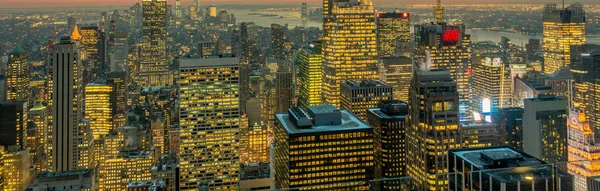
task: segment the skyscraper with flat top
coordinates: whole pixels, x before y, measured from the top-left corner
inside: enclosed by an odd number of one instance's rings
[[[167,59],[167,32],[166,28],[167,24],[166,17],[167,0],[143,0],[143,19],[142,21],[143,25],[142,36],[143,34],[142,47],[142,58],[139,69],[138,77],[138,85],[145,86],[162,86],[171,84],[171,80],[169,77],[169,70],[168,72],[169,63]]]
[[[180,167],[180,190],[197,190],[200,185],[208,185],[210,190],[236,190],[239,179],[239,161],[240,153],[239,149],[240,133],[239,86],[239,58],[232,56],[218,56],[196,59],[181,59],[179,66],[179,105],[180,143],[179,147]]]
[[[16,46],[12,51],[9,56],[6,71],[6,101],[10,102],[15,101],[22,101],[29,102],[30,97],[29,84],[30,84],[29,79],[29,62],[27,54],[24,48],[20,46]]]
[[[560,9],[553,3],[545,5],[543,16],[543,37],[542,50],[544,53],[544,59],[543,70],[545,74],[551,74],[563,67],[570,65],[570,49],[572,45],[580,45],[586,43],[586,23],[585,12],[582,4],[578,3],[573,4],[566,8]]]
[[[322,47],[320,41],[316,41],[314,42],[310,42],[307,46],[300,50],[300,54],[299,55],[300,59],[298,77],[299,94],[298,97],[298,107],[305,107],[319,105],[323,104],[322,97],[323,76],[322,71],[323,67],[322,62]]]
[[[351,112],[360,119],[367,122],[367,115],[368,109],[377,107],[380,101],[384,101],[393,100],[393,92],[391,86],[379,80],[350,80],[342,83],[340,88],[341,94],[341,103],[340,107],[347,110]]]
[[[410,30],[410,20],[409,13],[405,12],[391,12],[387,13],[376,13],[377,39],[378,48],[380,57],[405,56],[410,56],[411,43]]]
[[[113,117],[111,103],[112,86],[104,83],[90,83],[85,86],[85,118],[90,120],[90,128],[95,139],[101,138],[110,133],[110,131],[115,129],[112,124],[113,120],[112,119]]]
[[[323,25],[323,44],[324,86],[323,92],[326,103],[339,107],[340,105],[340,84],[346,80],[359,79],[377,79],[377,48],[375,18],[372,0],[351,1],[324,0]]]
[[[410,118],[411,122],[411,126],[407,128],[406,132],[407,166],[407,176],[415,177],[412,186],[415,186],[410,190],[417,190],[421,191],[430,190],[444,190],[448,185],[448,176],[443,174],[448,172],[448,160],[447,151],[453,149],[461,148],[462,141],[460,140],[459,121],[459,96],[456,83],[451,77],[449,71],[441,70],[421,71],[416,71],[413,79],[410,96],[411,110]]]
[[[548,163],[552,163],[562,161],[567,161],[567,136],[568,138],[567,129],[567,101],[564,99],[552,96],[544,96],[542,97],[525,99],[524,102],[525,105],[524,110],[523,130],[524,138],[523,143],[525,152]]]
[[[510,69],[508,64],[503,63],[501,55],[487,54],[474,57],[472,68],[471,85],[472,89],[471,104],[472,111],[486,115],[488,115],[492,112],[497,112],[499,109],[511,106],[512,93],[511,88],[512,83]]]
[[[54,44],[49,56],[49,65],[50,87],[49,92],[52,98],[49,104],[51,118],[50,122],[52,127],[52,171],[66,171],[78,169],[79,152],[78,141],[85,139],[75,132],[79,132],[79,124],[82,118],[83,112],[83,101],[82,66],[80,59],[79,46],[68,37],[63,37],[58,44]]]

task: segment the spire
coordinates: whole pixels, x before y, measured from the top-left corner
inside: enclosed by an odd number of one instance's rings
[[[440,23],[444,22],[444,8],[441,3],[441,0],[437,0],[437,3],[435,9],[435,18],[437,23]]]
[[[74,40],[81,40],[82,37],[80,33],[79,34],[78,26],[79,25],[75,24],[73,31],[71,35],[71,39]]]

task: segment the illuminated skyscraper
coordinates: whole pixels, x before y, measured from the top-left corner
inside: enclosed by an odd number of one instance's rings
[[[499,109],[511,106],[512,91],[511,90],[512,83],[510,69],[508,64],[503,63],[501,55],[487,55],[475,56],[472,66],[472,71],[471,84],[472,90],[471,105],[472,111],[482,114],[484,117],[487,116],[493,112],[497,112]]]
[[[29,184],[31,179],[30,168],[30,155],[28,150],[19,149],[19,146],[9,146],[3,154],[4,164],[3,164],[4,188],[5,191],[18,191],[25,190]]]
[[[29,106],[28,106],[27,102],[2,102],[0,105],[0,145],[5,146],[16,146],[20,149],[24,149],[28,146],[26,144],[27,133],[28,115],[29,117],[28,110]]]
[[[6,101],[10,102],[15,101],[20,101],[29,102],[31,91],[30,93],[29,87],[30,83],[29,82],[29,61],[26,51],[20,46],[16,46],[9,55],[9,59],[6,68]]]
[[[572,110],[569,114],[568,125],[569,129],[568,131],[569,135],[568,140],[568,161],[570,161],[567,166],[570,173],[574,175],[574,190],[588,190],[587,186],[589,177],[596,177],[600,176],[600,171],[598,167],[600,159],[593,157],[600,154],[600,145],[597,144],[594,139],[594,132],[586,120],[584,113]]]
[[[585,101],[584,99],[587,91],[591,86],[590,79],[593,79],[595,73],[593,69],[597,67],[593,62],[589,63],[583,64],[583,58],[589,58],[593,52],[600,52],[600,45],[592,44],[586,44],[582,45],[577,45],[571,46],[571,62],[569,68],[573,75],[574,83],[574,88],[573,97],[574,107],[586,110],[586,108],[582,108]],[[600,77],[600,74],[597,75]]]
[[[508,108],[501,108],[498,112],[493,114],[492,118],[492,122],[498,124],[500,129],[499,130],[500,134],[499,139],[504,141],[503,145],[507,145],[517,150],[522,151],[524,150],[523,145],[523,116],[524,112],[523,108],[515,107]]]
[[[216,17],[217,15],[217,9],[216,5],[210,5],[207,9],[207,13],[209,17]]]
[[[278,64],[282,65],[286,61],[285,44],[286,38],[285,31],[284,27],[278,24],[271,24],[271,50],[272,56],[276,58]]]
[[[470,42],[470,35],[465,34],[465,25],[451,25],[442,23],[436,24],[427,24],[415,26],[415,35],[417,45],[415,57],[417,63],[423,63],[418,67],[425,70],[431,69],[432,70],[442,69],[450,71],[451,77],[457,84],[460,102],[459,109],[462,121],[471,115],[469,107],[469,90],[469,65],[471,54],[469,46]]]
[[[100,162],[98,177],[99,191],[118,190],[126,190],[127,186],[130,182],[151,180],[152,176],[153,157],[152,153],[145,151],[121,151],[117,158],[108,159]]]
[[[456,82],[451,77],[449,71],[441,70],[433,70],[431,71],[416,71],[412,84],[410,96],[411,110],[411,126],[407,128],[406,132],[407,166],[407,175],[415,177],[413,182],[414,190],[424,191],[425,190],[444,190],[448,185],[448,179],[447,175],[437,175],[448,172],[448,161],[447,150],[460,148],[462,143],[460,139],[459,128],[459,102]]]
[[[306,111],[296,107],[291,109],[286,113],[276,114],[277,126],[274,130],[275,137],[274,157],[273,161],[275,188],[277,190],[297,189],[302,190],[369,190],[369,182],[373,177],[373,129],[369,126],[346,110],[339,110],[331,105],[309,106]]]
[[[166,18],[166,10],[167,0],[143,0],[143,29],[142,58],[139,69],[138,85],[145,86],[161,86],[168,85],[172,83],[169,77],[168,69],[169,63],[167,59],[167,32],[166,27],[167,23]]]
[[[570,64],[570,49],[572,45],[580,45],[586,43],[586,21],[585,12],[582,4],[576,3],[566,8],[558,9],[556,4],[550,3],[545,6],[543,17],[543,36],[542,51],[544,51],[544,64],[543,70],[545,74],[552,74],[561,68]]]
[[[193,59],[181,59],[179,66],[179,100],[180,110],[179,114],[180,134],[179,156],[180,160],[180,190],[197,190],[199,185],[209,185],[211,190],[237,190],[239,167],[240,111],[238,106],[239,98],[239,57],[228,56]]]
[[[563,161],[567,161],[567,101],[564,99],[552,96],[546,96],[542,97],[525,99],[524,102],[525,105],[524,110],[523,130],[524,138],[523,143],[525,152],[546,162],[551,163]]]
[[[300,25],[304,28],[307,28],[308,16],[309,12],[308,14],[307,4],[306,2],[302,2],[301,9],[301,16],[300,18],[302,22],[302,25]]]
[[[283,113],[293,106],[294,83],[293,79],[293,75],[290,66],[280,66],[277,71],[275,75],[276,76],[275,80],[276,90],[275,88],[276,94],[276,107],[277,105],[276,113]]]
[[[400,101],[395,100],[391,101],[383,101],[378,104],[378,108],[373,108],[369,109],[367,114],[368,122],[373,128],[374,146],[374,155],[375,159],[374,166],[374,180],[388,179],[392,179],[406,176],[406,139],[405,134],[409,124],[408,119],[409,107],[407,103]],[[372,190],[402,190],[402,180],[383,180],[373,182]]]
[[[346,80],[361,79],[377,79],[377,44],[375,20],[375,16],[372,0],[356,1],[346,1],[324,0],[323,25],[323,50],[324,80],[324,102],[339,107],[340,105],[340,84]]]
[[[410,25],[409,13],[392,12],[388,13],[376,13],[377,39],[378,48],[380,57],[389,57],[402,55],[403,56],[410,56],[411,48]]]
[[[596,51],[585,52],[581,54],[580,64],[574,65],[572,67],[572,71],[577,70],[583,72],[574,73],[577,92],[575,98],[577,107],[581,109],[581,111],[585,112],[587,119],[593,129],[600,129],[600,48]]]
[[[182,17],[182,15],[183,11],[181,7],[181,3],[180,0],[176,0],[175,11],[175,15],[177,19],[178,17],[178,19]]]
[[[393,87],[393,91],[394,99],[407,102],[409,100],[410,84],[412,79],[414,66],[412,58],[404,57],[392,57],[388,58],[381,58],[382,65],[380,67],[380,79],[386,83]]]
[[[113,113],[110,100],[112,92],[113,91],[112,86],[102,83],[90,83],[85,86],[85,118],[90,120],[90,128],[92,132],[95,140],[106,135],[112,130],[114,129],[112,122]]]
[[[368,109],[377,107],[380,101],[384,101],[393,100],[393,94],[391,86],[381,81],[377,80],[350,80],[341,84],[340,92],[341,90],[341,104],[340,108],[345,109],[349,111],[357,117],[363,121],[367,121],[367,115]]]
[[[79,132],[79,124],[82,118],[83,112],[83,103],[82,64],[80,60],[79,48],[77,44],[67,37],[63,37],[58,44],[53,45],[53,49],[50,53],[49,64],[49,74],[50,78],[49,83],[49,93],[51,96],[48,107],[50,110],[49,122],[51,123],[52,143],[52,171],[65,171],[78,169],[79,152],[78,143],[84,138],[77,135],[80,134],[72,132]]]
[[[298,76],[299,95],[298,96],[298,107],[304,107],[322,105],[323,101],[322,98],[323,80],[322,49],[320,41],[312,41],[307,46],[300,50],[300,54],[299,55],[300,59]]]
[[[107,77],[107,84],[113,88],[110,95],[110,103],[112,114],[112,121],[113,129],[120,126],[127,126],[127,103],[128,95],[127,88],[128,80],[126,72],[110,72]]]
[[[36,103],[29,111],[29,120],[37,127],[36,137],[38,148],[36,154],[40,156],[39,161],[35,164],[40,167],[40,171],[48,171],[48,165],[47,159],[49,151],[49,146],[52,144],[48,142],[49,138],[47,137],[51,136],[48,131],[48,114],[46,106],[40,103]]]
[[[80,33],[82,37],[81,40],[81,46],[86,49],[86,54],[85,58],[88,63],[86,70],[94,70],[93,74],[96,75],[91,79],[97,79],[99,74],[98,71],[102,67],[102,63],[100,50],[102,41],[101,39],[100,30],[98,27],[93,26],[91,27],[81,27]]]

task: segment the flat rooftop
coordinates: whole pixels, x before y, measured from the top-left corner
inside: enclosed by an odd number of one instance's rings
[[[371,127],[346,110],[340,110],[341,114],[342,121],[340,125],[329,125],[313,126],[309,128],[301,128],[297,126],[290,118],[288,113],[280,113],[275,115],[277,119],[286,130],[289,135],[296,134],[304,134],[321,133],[332,132],[345,131],[366,130],[371,129]],[[326,107],[321,108],[325,110],[322,112],[328,112],[331,107]]]
[[[515,150],[509,147],[491,147],[489,148],[473,149],[469,149],[450,151],[458,157],[462,158],[466,162],[468,162],[473,165],[480,169],[487,169],[486,165],[490,165],[489,161],[482,158],[482,153],[489,157],[495,160],[522,158],[523,161],[515,160],[513,164],[509,164],[508,167],[512,167],[527,166],[535,165],[544,164],[541,160],[521,152]]]
[[[219,56],[209,56],[202,58],[183,58],[179,60],[179,68],[196,67],[206,67],[227,66],[225,67],[232,66],[238,66],[240,63],[239,58],[233,55],[221,55]]]

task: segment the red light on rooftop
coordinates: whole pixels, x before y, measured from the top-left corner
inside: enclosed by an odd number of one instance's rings
[[[407,14],[406,12],[402,14],[403,19],[404,18],[408,18],[409,14],[408,16],[408,12]]]

